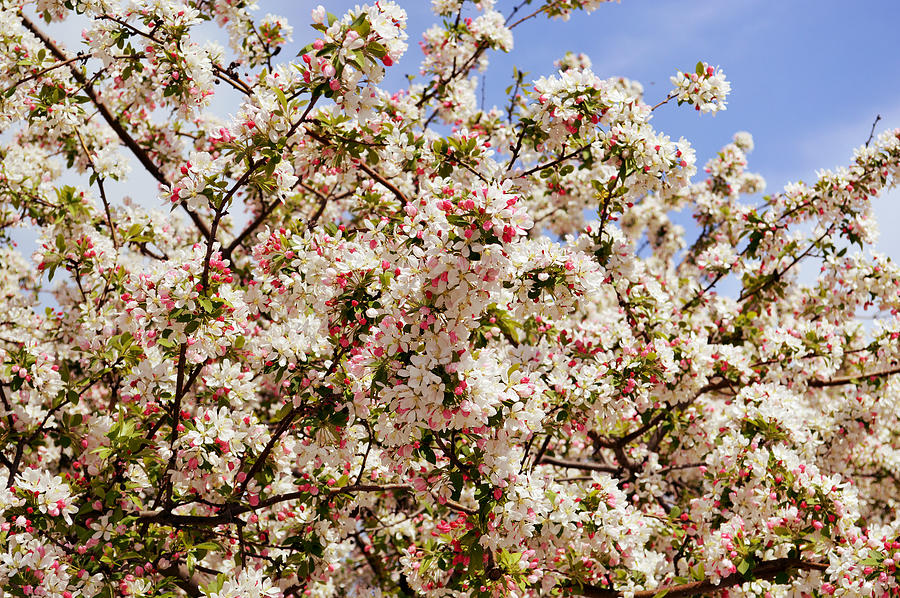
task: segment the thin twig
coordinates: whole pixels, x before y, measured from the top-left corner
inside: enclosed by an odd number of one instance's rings
[[[120,122],[99,99],[86,77],[69,62],[68,67],[74,79],[84,86],[85,93],[97,109],[100,114],[121,140],[131,151],[146,170],[162,185],[170,186],[169,182],[159,167],[155,164],[146,151],[131,135]],[[68,61],[69,59],[43,32],[39,30],[27,16],[21,15],[20,17],[24,26],[47,47],[54,56],[61,61]],[[205,239],[210,239],[209,229],[197,213],[190,209],[186,204],[181,204]]]
[[[835,378],[828,380],[812,380],[807,385],[812,388],[820,388],[836,386],[853,383],[857,381],[862,381],[867,379],[884,377],[900,373],[900,366],[892,369],[876,372],[865,373],[857,375],[853,375]]]
[[[868,147],[874,136],[875,128],[877,124],[882,118],[879,113],[872,124],[870,134],[868,138],[865,143],[865,147]]]
[[[14,88],[31,80],[36,79],[49,72],[57,68],[79,61],[85,61],[89,59],[91,55],[80,53],[72,58],[58,62],[18,81],[8,86],[1,91],[0,90],[0,95],[4,95]]]
[[[76,135],[92,170],[96,176],[101,198],[104,208],[108,226],[111,234],[111,239],[115,249],[118,249],[118,245],[115,226],[113,224],[109,204],[105,190],[104,184],[104,179],[97,170],[91,154],[86,145],[81,135],[79,130],[75,128]]]
[[[535,172],[549,168],[576,156],[586,150],[590,149],[591,145],[590,143],[580,147],[572,152],[564,155],[548,163],[536,166],[522,173],[517,175],[517,178],[528,176]]]

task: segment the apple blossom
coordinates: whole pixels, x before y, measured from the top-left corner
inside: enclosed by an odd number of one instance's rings
[[[383,77],[407,52],[406,13],[397,2],[378,0],[335,16],[319,5],[309,15],[315,39],[295,56],[283,55],[294,30],[282,16],[254,17],[255,2],[42,0],[0,3],[0,124],[0,466],[0,594],[70,598],[183,595],[209,598],[351,595],[681,597],[714,593],[747,597],[892,596],[900,592],[898,492],[900,388],[900,267],[870,248],[879,233],[870,203],[900,177],[900,130],[883,131],[855,153],[852,162],[754,202],[766,181],[748,167],[754,139],[741,131],[699,170],[693,146],[654,128],[653,113],[673,99],[707,113],[723,110],[731,87],[722,70],[703,62],[674,76],[671,95],[648,99],[640,82],[597,75],[587,55],[566,54],[534,79],[516,70],[505,106],[478,107],[479,78],[494,51],[511,52],[519,23],[600,9],[601,0],[544,0],[503,13],[494,1],[432,0],[439,23],[424,32],[419,77],[400,90],[383,89]],[[82,45],[65,49],[46,33],[40,20],[84,23]],[[107,181],[128,181],[142,170],[153,179],[153,188],[122,198]],[[225,29],[229,48],[201,39],[207,20]],[[681,209],[693,215],[701,231],[691,238],[671,215]],[[229,117],[212,113],[216,96],[236,97]],[[33,231],[33,252],[10,241],[21,230]],[[879,315],[868,327],[858,317],[865,311]],[[733,275],[733,294],[716,286]]]

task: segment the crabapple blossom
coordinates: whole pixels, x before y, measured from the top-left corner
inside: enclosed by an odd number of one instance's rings
[[[674,99],[703,113],[722,111],[731,88],[722,70],[704,62],[675,76],[670,96],[650,98],[639,81],[596,74],[588,55],[567,53],[532,78],[516,69],[504,106],[479,107],[479,77],[495,52],[513,52],[520,23],[601,9],[602,0],[538,0],[504,13],[495,1],[432,0],[437,23],[423,34],[419,72],[406,88],[386,90],[381,82],[407,52],[406,13],[398,3],[379,0],[334,16],[322,5],[310,9],[313,40],[294,57],[284,51],[295,30],[282,16],[256,16],[254,1],[40,0],[0,3],[0,312],[0,593],[24,597],[205,596],[209,598],[372,595],[440,597],[595,596],[609,598],[705,595],[776,598],[896,596],[900,590],[900,441],[900,267],[870,247],[879,234],[871,203],[900,177],[900,129],[877,134],[846,164],[757,200],[766,182],[749,168],[753,137],[740,131],[712,159],[700,164],[690,142],[654,128],[653,113]],[[84,24],[81,45],[65,48],[47,35],[41,20]],[[107,181],[129,182],[144,170],[153,188],[122,198]],[[229,48],[202,39],[202,23],[223,27]],[[701,231],[692,237],[672,216],[690,212]],[[23,230],[36,239],[31,249],[10,240]],[[219,97],[233,105],[227,116],[213,113]]]
[[[697,62],[695,72],[679,72],[670,78],[675,87],[674,96],[679,102],[694,105],[697,110],[705,113],[714,112],[727,109],[725,99],[731,88],[730,84],[725,78],[723,71],[704,62]]]

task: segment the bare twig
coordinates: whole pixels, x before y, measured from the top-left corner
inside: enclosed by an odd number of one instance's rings
[[[90,57],[88,54],[80,53],[72,58],[58,62],[35,73],[11,84],[5,88],[0,93],[0,95],[4,95],[12,89],[31,80],[36,79],[49,72],[57,68],[68,65],[75,62],[88,60]]]
[[[865,143],[865,147],[868,147],[872,140],[874,136],[875,128],[877,124],[882,118],[880,114],[878,114],[872,124],[871,130],[868,138]]]
[[[76,135],[88,161],[97,179],[98,186],[104,208],[108,226],[110,231],[112,241],[114,248],[118,249],[118,245],[115,226],[113,224],[109,204],[104,185],[104,179],[97,170],[91,154],[82,137],[79,130],[75,128]]]
[[[830,387],[848,384],[872,378],[877,378],[884,377],[900,373],[900,367],[896,367],[891,369],[877,372],[873,372],[834,378],[829,380],[813,380],[808,383],[808,387],[817,388]]]

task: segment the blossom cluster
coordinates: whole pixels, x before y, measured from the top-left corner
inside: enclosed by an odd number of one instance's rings
[[[456,597],[728,595],[767,598],[892,596],[900,592],[900,443],[900,267],[870,247],[879,234],[871,203],[900,178],[900,129],[876,134],[847,164],[757,200],[766,182],[749,168],[753,137],[740,131],[703,165],[689,142],[657,130],[651,117],[673,99],[705,113],[723,110],[731,87],[721,70],[704,63],[673,78],[674,92],[656,99],[636,80],[599,77],[587,55],[567,53],[534,78],[516,70],[503,106],[480,106],[478,80],[494,52],[511,52],[520,23],[598,9],[601,1],[542,0],[503,12],[495,1],[432,0],[439,23],[424,32],[419,73],[403,90],[385,90],[381,82],[407,51],[406,14],[398,3],[378,0],[338,15],[313,7],[310,43],[292,57],[285,50],[299,32],[281,16],[256,16],[253,1],[39,0],[0,4],[0,122],[6,131],[0,150],[0,529],[0,594],[68,598],[155,596],[286,598],[354,595]],[[40,20],[85,22],[82,45],[67,49],[48,36]],[[202,41],[203,26],[223,27],[229,48]],[[124,198],[120,182],[151,180],[150,192]],[[238,101],[227,117],[214,112],[220,94]],[[674,213],[690,212],[700,232],[689,234]]]
[[[687,103],[695,106],[696,110],[706,113],[725,110],[726,106],[725,100],[731,88],[730,84],[725,78],[723,71],[704,62],[698,62],[695,72],[679,72],[670,78],[675,87],[674,95],[680,103]]]

